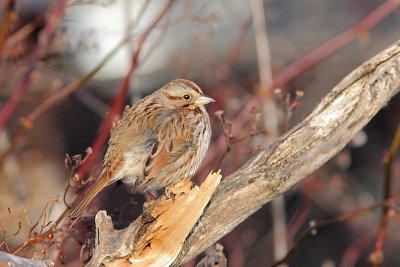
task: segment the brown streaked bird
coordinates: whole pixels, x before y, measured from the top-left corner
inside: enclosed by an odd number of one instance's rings
[[[207,151],[210,142],[211,132],[209,115],[203,106],[215,100],[204,95],[200,87],[193,82],[183,79],[179,79],[171,82],[142,99],[124,113],[121,120],[111,133],[108,149],[104,158],[102,173],[94,184],[73,207],[68,214],[73,219],[77,219],[92,199],[105,187],[115,182],[120,181],[127,185],[131,191],[143,193],[163,188],[184,178],[192,177],[196,172]]]

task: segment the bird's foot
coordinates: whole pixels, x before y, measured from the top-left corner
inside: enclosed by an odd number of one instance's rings
[[[165,188],[165,194],[167,197],[168,198],[174,198],[174,196],[184,193],[185,194],[189,192],[192,187],[191,178],[192,177],[187,177],[189,178],[181,179],[176,183],[170,185]]]

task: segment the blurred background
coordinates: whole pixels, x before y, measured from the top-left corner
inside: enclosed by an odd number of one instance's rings
[[[141,213],[144,196],[128,194],[124,187],[106,189],[95,199],[81,221],[70,232],[60,223],[54,232],[51,227],[63,211],[99,173],[111,123],[122,112],[124,105],[131,105],[147,94],[176,78],[186,78],[195,82],[217,102],[207,106],[212,121],[213,135],[208,154],[194,181],[200,183],[211,170],[221,168],[225,180],[247,160],[306,117],[326,94],[353,69],[400,38],[400,2],[395,0],[318,0],[252,0],[248,1],[232,0],[174,0],[83,0],[79,1],[23,0],[2,0],[0,6],[0,249],[28,257],[49,258],[57,261],[57,265],[75,266],[88,258],[93,247],[94,216],[99,209],[106,209],[110,213],[117,228],[124,228]],[[396,95],[348,146],[321,168],[272,204],[268,204],[241,224],[221,240],[229,266],[269,266],[283,257],[312,222],[339,217],[383,201],[384,160],[399,123],[400,97]],[[334,224],[313,236],[289,261],[289,266],[369,266],[379,227],[381,211],[375,211],[354,219]],[[399,266],[398,248],[400,244],[400,217],[395,211],[389,219],[388,234],[384,242],[384,266]],[[400,162],[398,155],[393,162],[391,193],[399,190]],[[200,257],[184,266],[195,266]]]

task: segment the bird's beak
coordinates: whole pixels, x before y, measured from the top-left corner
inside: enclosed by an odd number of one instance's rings
[[[215,100],[209,97],[202,95],[204,96],[201,96],[194,102],[198,105],[205,105],[211,102],[215,102]]]

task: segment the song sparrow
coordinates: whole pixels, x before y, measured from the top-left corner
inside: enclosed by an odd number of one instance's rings
[[[202,91],[195,83],[188,80],[178,79],[164,86],[141,100],[125,112],[117,126],[112,130],[108,148],[103,163],[103,171],[95,183],[84,195],[70,211],[69,216],[73,219],[78,217],[93,198],[106,186],[120,180],[129,187],[132,191],[141,193],[165,187],[181,179],[193,176],[198,168],[207,151],[211,135],[210,121],[204,105],[215,101],[211,98],[204,96]]]

